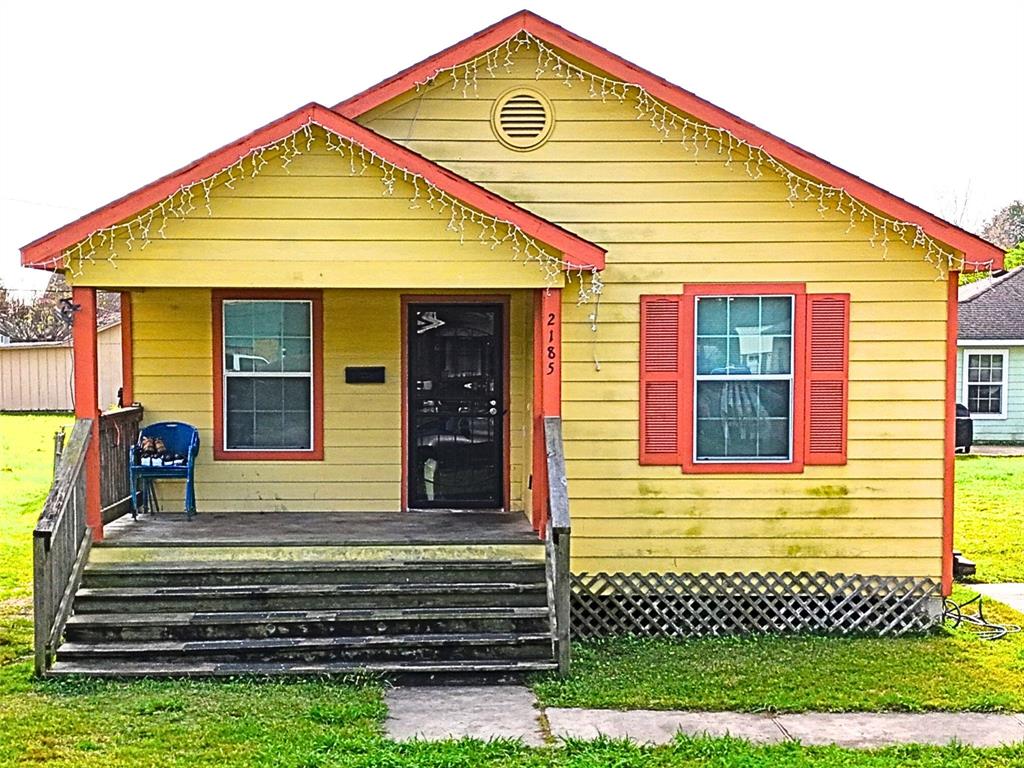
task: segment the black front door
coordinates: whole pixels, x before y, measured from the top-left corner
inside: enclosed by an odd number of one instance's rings
[[[411,508],[493,509],[503,507],[504,467],[504,312],[501,304],[409,304],[407,336],[408,340],[408,503]]]

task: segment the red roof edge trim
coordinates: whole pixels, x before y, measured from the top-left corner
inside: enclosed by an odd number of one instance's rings
[[[641,86],[656,99],[710,125],[724,129],[753,146],[760,147],[793,170],[845,191],[860,202],[899,221],[919,225],[927,235],[964,254],[964,272],[1003,268],[1003,251],[985,240],[752,124],[678,86],[531,12],[520,11],[336,105],[335,110],[353,119],[426,81],[438,72],[474,58],[501,44],[523,30],[621,81]]]
[[[311,103],[153,182],[22,247],[21,254],[23,266],[54,269],[60,265],[63,251],[98,231],[111,226],[163,201],[183,187],[215,175],[256,149],[284,138],[310,124],[316,124],[342,137],[355,142],[397,168],[418,176],[441,191],[489,216],[511,223],[525,234],[561,252],[566,269],[604,269],[605,249],[539,217],[408,149],[319,104]]]

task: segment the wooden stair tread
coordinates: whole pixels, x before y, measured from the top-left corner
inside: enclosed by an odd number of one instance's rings
[[[268,624],[325,621],[405,620],[412,619],[539,618],[547,618],[550,610],[545,606],[514,606],[506,607],[348,609],[299,611],[293,610],[273,611],[177,612],[132,613],[119,612],[76,614],[69,618],[68,625],[83,624],[102,624],[142,626],[187,625],[230,623],[264,623]]]
[[[245,560],[239,561],[111,562],[89,563],[85,569],[85,574],[120,575],[135,573],[149,574],[158,573],[204,573],[247,574],[254,571],[272,572],[319,572],[380,570],[387,571],[425,570],[434,571],[445,571],[463,567],[474,570],[543,569],[545,565],[543,560],[528,560],[518,559],[492,560],[403,560],[381,561],[289,561]]]
[[[276,649],[311,649],[340,647],[369,648],[414,646],[467,645],[511,645],[551,641],[550,633],[507,633],[439,633],[372,636],[310,637],[306,636],[292,637],[250,638],[193,641],[111,642],[97,643],[65,642],[60,649],[61,654],[84,654],[111,655],[178,652],[199,654],[212,651]]]
[[[335,674],[378,674],[382,675],[423,674],[441,675],[452,674],[509,674],[522,675],[557,670],[557,663],[546,660],[521,660],[493,661],[459,660],[433,662],[411,661],[377,662],[340,662],[336,661],[311,663],[273,662],[241,662],[173,663],[117,662],[112,666],[102,659],[71,662],[57,662],[48,674],[54,676],[88,675],[125,678],[166,677],[303,676],[321,676]]]
[[[160,587],[111,587],[83,588],[78,591],[77,598],[132,599],[151,597],[178,597],[209,598],[249,596],[373,595],[399,595],[429,593],[500,593],[546,590],[546,584],[542,582],[471,582],[467,583],[451,582],[426,583],[364,585],[360,584],[262,584],[176,586]]]

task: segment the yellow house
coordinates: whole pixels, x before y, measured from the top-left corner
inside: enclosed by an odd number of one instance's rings
[[[154,585],[177,584],[211,613],[260,609],[379,610],[409,630],[373,630],[323,621],[310,634],[323,641],[298,661],[265,643],[245,658],[249,671],[318,669],[506,676],[568,663],[568,635],[797,631],[902,633],[931,626],[951,585],[952,472],[957,272],[999,265],[999,249],[528,12],[522,11],[334,107],[305,107],[23,248],[24,264],[65,271],[75,290],[76,412],[84,420],[80,471],[86,486],[80,508],[55,492],[43,535],[57,536],[55,518],[80,516],[58,572],[38,644],[43,671],[64,636],[57,672],[222,674],[239,671],[210,650],[198,661],[115,649],[130,637],[112,630],[126,613],[144,613],[171,638],[176,604]],[[185,422],[198,428],[194,522],[166,512],[184,502],[167,483],[163,515],[108,520],[128,505],[101,493],[120,454],[100,440],[104,419],[139,417],[99,413],[95,396],[95,290],[121,291],[125,321],[124,398],[145,407],[144,422]],[[481,611],[533,611],[534,624],[464,624],[486,651],[417,651],[414,660],[370,654],[382,638],[454,630],[401,611],[456,610],[448,595],[501,592],[512,599],[457,603]],[[284,590],[240,603],[218,603],[210,589],[227,584]],[[287,601],[284,586],[333,584],[315,605]],[[536,603],[500,563],[522,566],[542,588]],[[403,585],[423,588],[409,604],[379,602]],[[356,572],[378,602],[337,575]]]

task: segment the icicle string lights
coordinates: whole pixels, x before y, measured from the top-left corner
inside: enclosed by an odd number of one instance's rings
[[[183,185],[168,197],[129,220],[97,231],[63,253],[63,266],[77,278],[86,266],[103,257],[116,269],[117,246],[123,244],[128,251],[143,250],[156,238],[166,239],[168,221],[185,218],[202,206],[209,217],[213,214],[212,190],[220,183],[232,190],[238,183],[255,178],[270,162],[265,155],[275,155],[286,174],[296,157],[310,151],[318,139],[314,126],[324,131],[324,148],[348,160],[349,171],[352,176],[364,175],[370,167],[380,168],[383,196],[394,196],[399,177],[413,189],[408,206],[417,210],[423,202],[448,219],[446,227],[462,244],[470,237],[493,250],[508,242],[515,259],[525,264],[536,264],[543,271],[548,287],[560,284],[563,273],[568,273],[578,285],[578,301],[583,305],[599,295],[603,287],[599,271],[593,268],[582,268],[551,253],[514,223],[481,212],[466,205],[419,174],[397,166],[356,141],[338,135],[311,119],[287,137],[245,152],[235,161],[209,177]]]
[[[939,279],[944,279],[949,271],[963,269],[964,260],[926,234],[920,225],[883,216],[850,195],[845,189],[828,185],[800,176],[759,146],[752,145],[725,129],[702,123],[670,108],[656,99],[641,85],[617,80],[585,70],[564,58],[541,40],[524,30],[497,46],[464,63],[441,69],[417,84],[417,90],[430,86],[447,74],[454,90],[460,91],[464,97],[478,94],[478,74],[482,70],[493,78],[499,68],[511,73],[515,65],[514,58],[521,50],[537,51],[535,74],[537,80],[548,74],[570,88],[580,86],[586,89],[589,96],[604,101],[633,102],[637,119],[647,121],[661,136],[661,141],[675,141],[696,158],[709,150],[722,157],[726,166],[742,165],[749,178],[759,179],[767,172],[776,173],[788,187],[787,201],[791,206],[798,201],[817,202],[817,212],[823,217],[830,209],[849,218],[847,233],[861,226],[871,231],[867,241],[874,247],[880,247],[883,259],[887,258],[890,241],[899,240],[915,248],[924,248],[924,259],[936,267]]]

